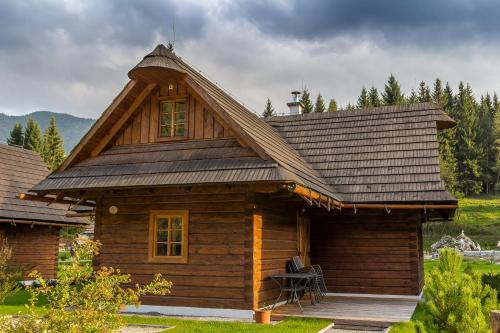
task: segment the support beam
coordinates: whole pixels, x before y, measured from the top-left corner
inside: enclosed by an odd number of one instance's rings
[[[73,204],[74,205],[77,201],[69,199],[62,198],[58,198],[58,199],[53,197],[41,196],[30,194],[25,193],[21,193],[17,195],[17,199],[35,201],[41,202],[52,203],[68,204],[69,205]],[[80,203],[81,206],[95,207],[95,203],[87,201],[85,201]]]
[[[134,101],[131,105],[118,121],[115,123],[111,129],[106,135],[92,151],[90,156],[94,157],[100,154],[113,138],[117,133],[130,118],[137,109],[142,103],[150,94],[156,86],[155,84],[149,84]]]
[[[391,210],[417,210],[438,209],[445,209],[450,210],[458,208],[458,204],[407,204],[363,203],[343,203],[339,201],[318,193],[301,185],[293,183],[294,184],[284,184],[283,187],[305,199],[310,205],[314,202],[319,203],[324,207],[330,207],[330,205],[342,209],[353,209],[356,211],[360,209],[383,209],[389,214]]]
[[[89,142],[90,140],[108,118],[111,115],[121,102],[123,102],[128,95],[134,88],[137,84],[137,81],[130,80],[123,89],[103,113],[101,117],[95,122],[91,128],[80,141],[75,147],[57,170],[58,172],[63,171],[68,168],[76,157]]]

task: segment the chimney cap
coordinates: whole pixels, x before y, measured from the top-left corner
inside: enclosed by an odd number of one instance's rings
[[[291,94],[294,95],[299,95],[302,93],[300,91],[294,90],[296,91],[292,91]]]

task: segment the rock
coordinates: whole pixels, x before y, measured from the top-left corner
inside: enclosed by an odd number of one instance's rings
[[[431,245],[431,252],[438,252],[442,248],[446,247],[455,249],[461,252],[468,251],[480,251],[481,249],[479,243],[475,243],[469,237],[465,235],[464,231],[462,230],[461,234],[455,238],[451,236],[447,235],[443,236],[439,241]]]

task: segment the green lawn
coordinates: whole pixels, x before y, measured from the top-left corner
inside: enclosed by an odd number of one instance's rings
[[[327,320],[311,319],[287,319],[275,325],[259,325],[252,323],[231,322],[217,321],[205,321],[190,319],[183,319],[164,317],[130,316],[123,316],[127,323],[136,324],[147,324],[169,326],[175,326],[175,329],[169,330],[164,332],[180,333],[189,332],[218,332],[222,333],[227,332],[246,332],[279,333],[283,332],[300,333],[314,333],[331,323]],[[24,290],[22,290],[8,297],[0,307],[0,315],[14,315],[27,313],[27,309],[24,304],[27,304],[29,300],[29,294]],[[46,304],[46,300],[42,299],[39,303],[40,306]],[[42,312],[44,308],[38,307],[37,309]]]
[[[206,321],[160,317],[128,316],[123,316],[128,323],[139,324],[150,324],[155,325],[176,326],[171,330],[167,330],[164,332],[183,333],[191,332],[224,333],[240,332],[275,333],[314,333],[327,326],[331,321],[318,319],[292,318],[284,320],[275,325],[260,325],[252,323],[212,321]]]
[[[424,243],[424,248],[428,250],[431,244],[437,241],[444,235],[457,236],[464,230],[467,236],[471,237],[474,241],[479,243],[483,249],[490,249],[495,248],[498,241],[500,241],[500,196],[483,196],[472,198],[459,199],[459,208],[456,213],[454,221],[450,222],[438,222],[426,223],[423,225]]]
[[[485,260],[463,260],[461,270],[463,272],[467,266],[470,266],[473,270],[482,274],[489,273],[500,273],[500,264],[490,263]],[[437,260],[425,260],[424,265],[425,271],[428,272],[437,264]]]

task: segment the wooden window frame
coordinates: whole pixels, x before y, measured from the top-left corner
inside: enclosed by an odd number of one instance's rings
[[[159,142],[173,141],[186,140],[188,137],[188,121],[189,121],[188,117],[189,111],[188,98],[184,97],[174,96],[176,97],[165,96],[167,97],[162,97],[158,98],[158,117],[156,141]],[[175,103],[180,102],[184,102],[185,106],[184,123],[184,135],[170,136],[161,136],[161,126],[162,104],[162,103],[167,102],[173,103],[172,122],[172,126],[171,130],[173,131],[174,127],[175,115]]]
[[[189,214],[188,210],[154,210],[150,211],[149,226],[148,253],[148,259],[150,262],[171,263],[188,263],[188,254],[189,250],[188,245]],[[156,221],[158,217],[172,217],[175,216],[182,216],[182,229],[181,252],[181,256],[158,256],[155,254],[156,246],[156,239],[157,235],[156,228]]]

